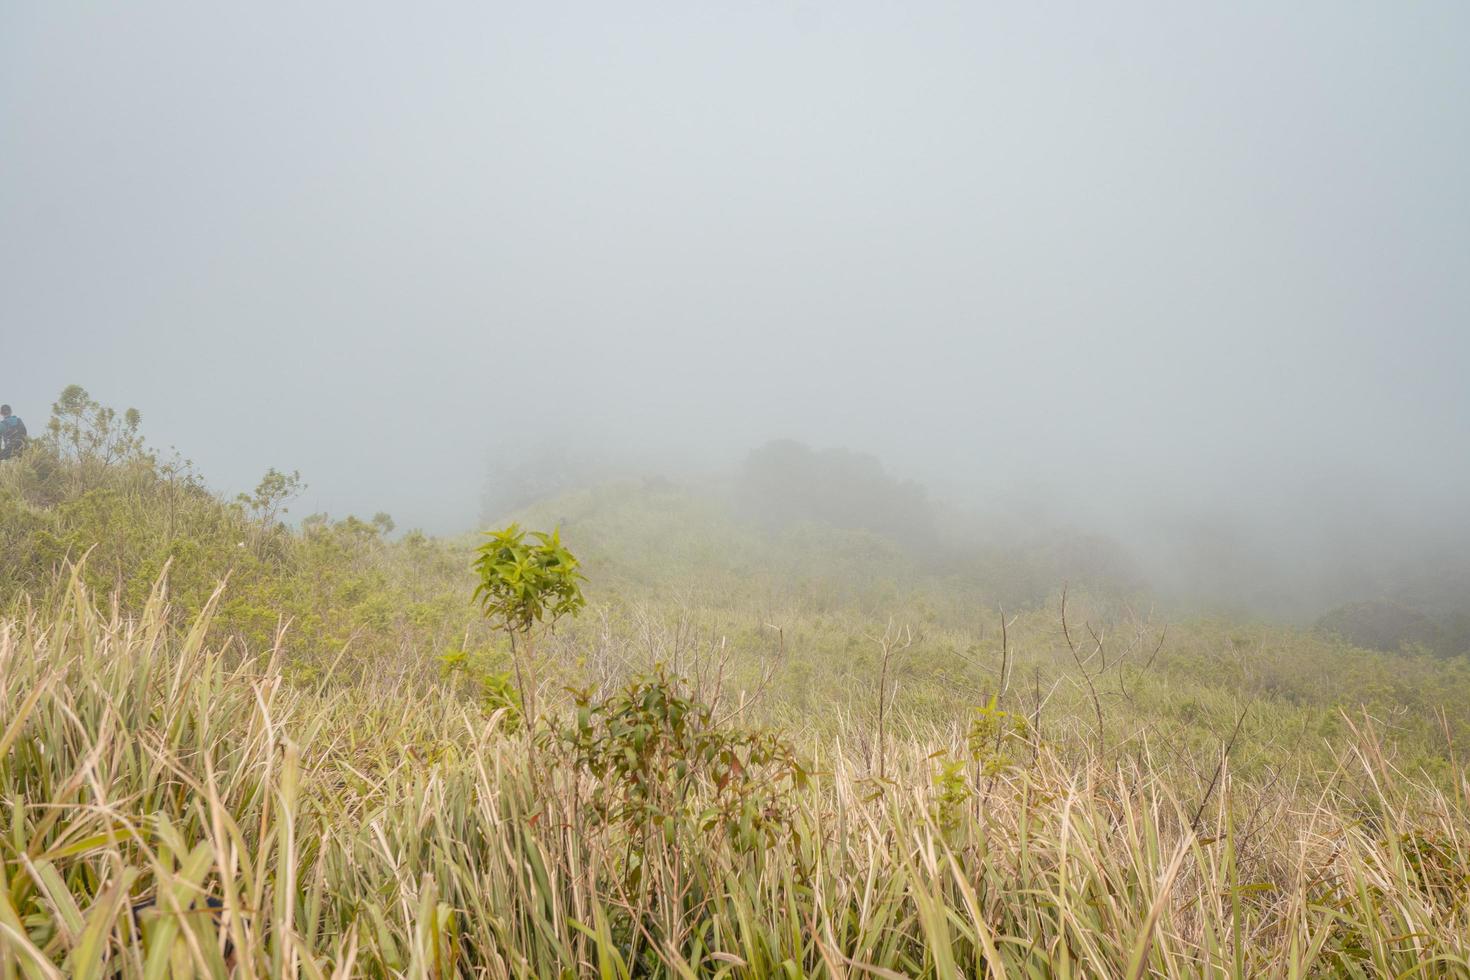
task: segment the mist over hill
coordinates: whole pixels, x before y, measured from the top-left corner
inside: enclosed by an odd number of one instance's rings
[[[820,449],[784,438],[763,444],[725,465],[694,469],[651,456],[622,458],[548,448],[526,459],[493,458],[482,502],[482,523],[492,524],[520,513],[562,527],[573,540],[592,538],[608,559],[633,550],[651,562],[661,542],[704,535],[711,563],[720,548],[741,553],[740,537],[770,542],[800,526],[866,534],[883,547],[865,560],[876,565],[886,561],[971,583],[977,597],[1019,605],[1044,601],[1068,584],[1153,603],[1180,615],[1210,614],[1346,628],[1355,641],[1387,650],[1414,643],[1455,652],[1470,646],[1456,622],[1470,607],[1470,537],[1451,521],[1413,533],[1328,497],[1293,501],[1290,523],[1253,522],[1237,512],[1194,513],[1184,501],[1124,520],[1047,499],[1043,491],[964,502],[942,499],[916,480],[895,476],[876,456],[843,448]],[[673,534],[659,524],[677,510],[689,522]],[[1378,609],[1371,626],[1360,625],[1369,609]]]
[[[1470,406],[1462,368],[1470,359],[1470,140],[1464,131],[1470,16],[1463,4],[1431,2],[1400,18],[1334,4],[1255,5],[1194,15],[1156,2],[1111,9],[857,3],[649,11],[454,4],[441,20],[382,3],[314,4],[292,16],[147,2],[84,12],[58,4],[9,5],[0,17],[0,321],[6,322],[4,399],[35,421],[63,385],[77,381],[106,403],[137,405],[158,445],[178,445],[227,492],[247,491],[268,466],[311,475],[305,510],[395,514],[402,524],[450,534],[474,524],[487,451],[517,459],[557,445],[573,457],[680,458],[696,470],[731,467],[773,437],[869,453],[957,509],[1040,513],[1049,524],[1097,529],[1146,554],[1155,577],[1258,606],[1272,588],[1336,594],[1336,569],[1416,563],[1462,532],[1470,489]],[[1250,585],[1265,562],[1284,570]]]

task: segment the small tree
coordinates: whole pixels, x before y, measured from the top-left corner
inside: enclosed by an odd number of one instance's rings
[[[516,522],[499,531],[487,532],[488,540],[478,548],[474,567],[480,581],[473,595],[487,618],[508,633],[520,699],[528,720],[534,724],[534,676],[529,687],[526,675],[531,673],[530,656],[533,650],[533,630],[540,624],[552,625],[564,615],[575,615],[586,605],[579,584],[586,579],[580,574],[578,561],[560,542],[558,532],[525,532]],[[523,649],[526,662],[523,672]]]
[[[306,488],[298,470],[287,474],[272,467],[267,471],[251,494],[240,493],[236,499],[244,507],[255,522],[266,527],[274,526],[279,516],[287,512],[285,504],[302,493]]]
[[[146,458],[144,442],[140,434],[141,416],[136,408],[128,408],[120,417],[114,409],[100,404],[80,385],[71,385],[64,389],[53,406],[47,432],[57,453],[65,460],[106,465]]]

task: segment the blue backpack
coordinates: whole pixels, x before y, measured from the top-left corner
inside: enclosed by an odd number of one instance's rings
[[[18,416],[12,415],[0,420],[0,459],[7,459],[17,455],[25,448],[28,440],[28,433],[22,420]]]

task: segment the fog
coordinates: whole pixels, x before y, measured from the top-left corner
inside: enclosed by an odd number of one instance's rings
[[[940,500],[1000,519],[1094,528],[1132,543],[1154,577],[1205,592],[1234,574],[1233,592],[1302,592],[1356,564],[1371,594],[1384,568],[1442,561],[1470,536],[1470,111],[1470,8],[1462,3],[1280,5],[881,3],[638,4],[138,3],[4,5],[0,13],[0,393],[36,430],[62,386],[79,382],[106,403],[138,406],[152,442],[179,447],[223,493],[248,488],[268,466],[301,470],[310,488],[298,511],[391,512],[400,525],[454,533],[475,524],[482,484],[505,461],[553,445],[685,472],[730,467],[772,437],[869,452]]]

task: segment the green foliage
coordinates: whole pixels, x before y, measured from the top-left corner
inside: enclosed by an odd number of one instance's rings
[[[1014,752],[1031,748],[1029,726],[1024,716],[999,709],[997,698],[993,696],[985,706],[975,708],[966,736],[966,746],[970,760],[978,766],[983,775],[992,776],[1015,763]]]
[[[941,754],[935,757],[938,765],[932,779],[934,794],[934,820],[945,833],[953,833],[960,827],[965,808],[974,796],[967,774],[968,767],[964,759],[948,759]]]
[[[69,385],[52,405],[52,414],[46,430],[52,449],[65,460],[87,464],[97,463],[107,465],[140,459],[145,455],[144,441],[140,433],[141,415],[136,408],[128,408],[120,417],[114,409],[100,404],[80,385]]]
[[[930,758],[937,765],[931,780],[933,795],[933,816],[937,825],[946,833],[953,832],[959,825],[966,808],[978,793],[972,777],[992,781],[1018,764],[1017,753],[1040,749],[1032,741],[1031,729],[1023,715],[999,709],[997,697],[992,696],[986,705],[974,708],[964,739],[964,752],[958,755],[942,749]]]
[[[489,638],[489,629],[464,605],[466,550],[412,532],[396,544],[386,540],[394,525],[385,513],[368,520],[312,515],[295,531],[278,522],[287,502],[304,487],[298,474],[271,469],[252,492],[227,502],[211,492],[186,460],[157,457],[143,444],[135,416],[99,405],[82,389],[74,386],[61,394],[51,426],[24,457],[0,467],[0,607],[46,595],[72,562],[83,562],[79,574],[87,586],[102,595],[116,595],[122,611],[136,613],[146,604],[154,582],[167,571],[172,614],[182,621],[200,612],[224,579],[230,583],[211,622],[214,633],[253,650],[271,649],[283,627],[293,678],[324,677],[335,660],[339,679],[355,677],[362,659],[421,646],[433,649]],[[354,656],[341,658],[342,646],[350,645]]]
[[[552,622],[567,614],[576,615],[586,604],[579,584],[585,579],[578,571],[578,560],[561,545],[558,532],[524,532],[516,522],[501,530],[487,533],[489,539],[478,548],[473,567],[479,579],[474,595],[486,617],[508,631],[525,633],[543,620]]]
[[[1443,656],[1451,656],[1470,653],[1470,621],[1463,616],[1447,616],[1436,618],[1405,603],[1388,600],[1373,600],[1350,603],[1336,608],[1323,615],[1317,622],[1317,630],[1339,637],[1357,646],[1389,652],[1410,652],[1421,649]]]
[[[643,832],[658,832],[670,843],[680,834],[731,834],[739,847],[756,847],[783,832],[789,817],[791,792],[806,785],[807,775],[788,742],[770,731],[746,731],[717,723],[708,707],[680,694],[677,682],[661,669],[650,675],[635,678],[619,691],[597,702],[586,691],[576,696],[574,722],[559,729],[555,738],[576,766],[590,774],[595,781],[590,803],[598,819]]]
[[[251,494],[238,494],[237,500],[248,512],[252,520],[263,525],[273,525],[278,516],[286,512],[285,503],[304,491],[306,487],[297,470],[287,474],[272,467],[267,471]]]
[[[501,727],[512,733],[519,731],[525,715],[521,698],[511,671],[494,669],[485,655],[476,655],[460,649],[452,649],[439,657],[442,676],[463,678],[474,690],[476,699],[485,715],[501,714]]]

